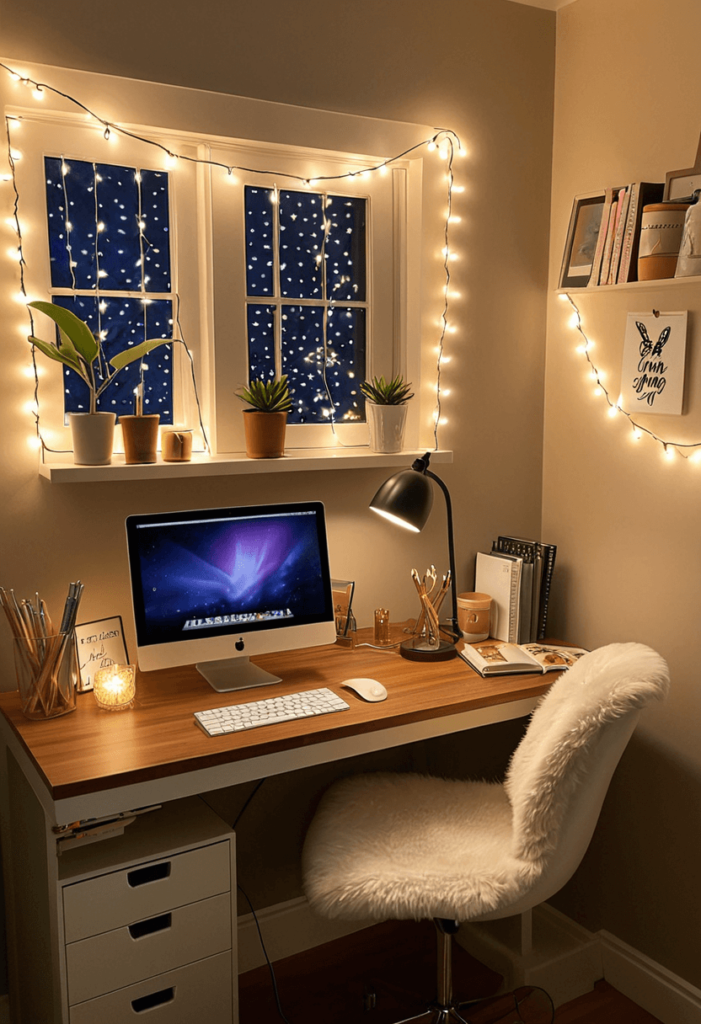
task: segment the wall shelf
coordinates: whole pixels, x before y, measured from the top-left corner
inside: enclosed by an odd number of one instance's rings
[[[607,285],[599,285],[591,287],[563,288],[557,288],[557,294],[561,295],[572,294],[594,294],[602,292],[643,291],[677,286],[701,284],[701,275],[682,278],[672,278],[630,282]]]
[[[432,463],[451,463],[454,455],[450,450],[413,449],[394,454],[375,453],[366,448],[325,448],[292,450],[279,459],[249,459],[243,454],[222,456],[194,455],[191,462],[126,465],[123,455],[115,455],[110,466],[79,466],[69,462],[44,462],[39,467],[39,474],[52,483],[114,482],[248,475],[343,469],[407,468],[414,459],[430,451]]]

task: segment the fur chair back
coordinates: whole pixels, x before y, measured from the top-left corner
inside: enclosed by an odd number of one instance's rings
[[[608,645],[583,656],[573,667],[559,677],[534,711],[526,733],[512,757],[504,784],[513,810],[513,854],[524,866],[530,863],[535,877],[543,871],[553,851],[558,848],[558,875],[573,871],[585,851],[594,828],[611,777],[636,723],[637,712],[652,700],[665,698],[669,687],[669,672],[665,660],[652,649],[636,642]],[[563,846],[572,848],[569,856],[563,857]],[[571,856],[579,858],[572,867]]]

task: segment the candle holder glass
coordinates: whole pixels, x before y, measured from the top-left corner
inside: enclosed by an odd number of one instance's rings
[[[114,664],[96,671],[93,679],[94,687],[93,691],[97,703],[100,708],[110,711],[126,710],[132,707],[135,694],[135,666]]]
[[[31,636],[15,637],[13,642],[16,673],[22,711],[27,719],[38,720],[56,718],[76,709],[77,661],[73,631],[68,633],[45,636]]]

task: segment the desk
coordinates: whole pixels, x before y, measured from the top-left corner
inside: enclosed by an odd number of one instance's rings
[[[132,711],[109,713],[98,709],[91,693],[79,694],[77,711],[49,722],[30,722],[22,716],[17,692],[0,693],[0,733],[3,779],[3,849],[7,903],[11,993],[16,1018],[13,1024],[64,1024],[73,1020],[67,1004],[62,932],[61,868],[52,826],[159,803],[164,804],[253,779],[524,716],[551,684],[553,676],[523,674],[482,679],[460,659],[432,664],[407,661],[393,651],[334,646],[260,656],[255,663],[283,678],[281,683],[236,694],[215,694],[193,667],[137,675],[137,703]],[[351,710],[216,738],[207,738],[194,722],[193,711],[321,686],[329,686],[348,701]],[[44,985],[52,988],[51,1017],[43,1006],[43,1017],[19,1016],[17,993],[26,984],[26,965],[43,953]],[[338,685],[351,676],[370,676],[381,681],[389,692],[386,701],[370,704]],[[114,839],[83,848],[108,850]],[[29,912],[34,931],[23,924]]]

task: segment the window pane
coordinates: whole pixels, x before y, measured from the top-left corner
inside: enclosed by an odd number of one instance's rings
[[[102,299],[91,296],[53,296],[52,301],[70,310],[86,322],[93,333],[104,332],[102,346],[105,362],[130,345],[137,345],[145,340],[172,336],[172,303],[168,300],[155,300],[145,303],[137,299],[121,297]],[[144,413],[160,413],[160,423],[172,423],[172,345],[163,345],[152,352],[143,360],[148,369],[144,371]],[[98,401],[98,409],[123,414],[134,413],[134,390],[141,381],[141,362],[136,361],[120,371]],[[72,371],[64,366],[64,407],[66,412],[89,412],[89,394],[86,384]]]
[[[273,190],[245,186],[246,278],[247,295],[273,295],[273,239],[274,235],[273,226],[274,209],[272,204]]]
[[[168,178],[166,173],[77,160],[45,157],[46,187],[52,286],[81,290],[170,291],[169,213]]]
[[[321,259],[324,239],[323,214],[323,195],[282,190],[279,195],[280,251],[280,289],[282,297],[291,298],[322,299]]]
[[[282,307],[282,373],[288,375],[293,403],[293,409],[288,418],[290,423],[316,423],[329,421],[332,401],[335,420],[364,420],[364,407],[358,387],[364,376],[365,356],[365,310],[352,308],[333,308],[328,313],[326,353],[324,349],[323,307],[287,306]]]
[[[275,377],[275,343],[274,328],[275,306],[247,304],[248,354],[249,376],[251,380],[261,378],[266,379]]]
[[[328,196],[326,215],[329,226],[326,247],[327,298],[336,301],[366,301],[366,200],[361,198]]]

